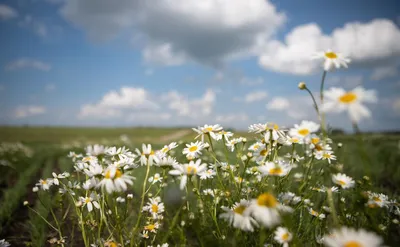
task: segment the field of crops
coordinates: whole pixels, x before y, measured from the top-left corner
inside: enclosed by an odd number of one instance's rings
[[[52,172],[74,172],[74,163],[67,156],[69,152],[84,153],[84,147],[90,144],[101,144],[111,146],[125,146],[132,150],[140,148],[142,142],[154,144],[155,149],[161,148],[165,144],[176,141],[182,145],[195,137],[195,133],[191,130],[179,129],[157,129],[145,128],[123,129],[97,129],[29,128],[14,128],[2,127],[0,131],[1,136],[0,157],[1,161],[0,194],[0,239],[5,238],[13,246],[50,246],[53,238],[57,240],[57,232],[48,225],[55,225],[54,216],[62,219],[59,223],[64,230],[64,235],[69,237],[67,246],[84,246],[80,232],[79,220],[74,215],[70,216],[71,209],[61,202],[66,199],[55,189],[38,197],[32,189],[40,178],[52,178]],[[398,187],[400,180],[400,136],[389,135],[370,135],[351,135],[333,136],[334,142],[343,144],[341,148],[335,148],[335,152],[338,157],[337,163],[345,164],[344,172],[353,176],[357,181],[362,180],[372,184],[378,190],[386,194],[391,198],[398,197]],[[195,233],[188,231],[180,233],[186,235],[186,240],[177,240],[171,236],[165,235],[164,239],[177,245],[202,245]],[[400,241],[400,229],[397,221],[391,220],[384,228],[390,228],[386,237],[387,243],[393,246]],[[140,185],[131,191],[135,198],[140,195]],[[144,176],[144,170],[138,169],[134,175],[138,178]],[[379,232],[380,225],[369,227]],[[247,133],[239,133],[248,136],[249,143],[253,143]],[[30,209],[23,205],[24,201],[28,202]],[[240,243],[232,242],[233,246]],[[182,225],[179,229],[185,229]]]

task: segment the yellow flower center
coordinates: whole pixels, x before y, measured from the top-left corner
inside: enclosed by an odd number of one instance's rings
[[[325,55],[327,58],[332,59],[336,59],[337,58],[337,54],[333,52],[326,52]]]
[[[275,197],[272,195],[268,193],[264,193],[257,197],[257,203],[259,206],[263,206],[267,207],[272,208],[276,207],[278,203]]]
[[[299,129],[298,132],[300,135],[305,136],[309,134],[311,132],[307,129]]]
[[[196,167],[190,166],[188,166],[187,169],[187,174],[197,174],[197,170]]]
[[[155,229],[157,227],[153,224],[148,224],[150,225],[145,226],[145,230],[147,230],[151,231]]]
[[[345,247],[362,247],[363,245],[356,241],[349,241],[345,243],[344,246]]]
[[[311,210],[311,214],[314,216],[318,216],[320,214],[314,210]]]
[[[299,139],[297,138],[291,138],[292,143],[298,143],[299,141]]]
[[[317,137],[315,137],[311,139],[312,144],[314,144],[314,145],[318,143],[319,143],[320,139]]]
[[[208,127],[204,129],[207,129],[205,130],[209,132],[213,131],[213,128],[212,127]]]
[[[168,152],[169,150],[169,148],[168,147],[164,147],[161,151],[164,153]]]
[[[114,179],[118,178],[122,176],[122,172],[118,169],[117,169],[114,176]],[[108,170],[105,175],[106,180],[107,179],[110,179],[111,177],[111,170]]]
[[[193,152],[197,151],[198,147],[197,146],[193,146],[189,148],[190,153],[191,152]]]
[[[273,168],[269,170],[269,174],[274,175],[278,175],[282,174],[283,171],[282,170],[280,167],[275,167],[277,168]]]
[[[47,180],[44,180],[40,183],[43,185],[47,184]]]
[[[318,151],[322,151],[323,150],[322,146],[318,145],[315,145],[315,149]]]
[[[285,232],[287,233],[285,233],[282,235],[282,239],[283,241],[287,241],[289,238],[289,233]]]
[[[118,247],[118,244],[115,242],[112,241],[110,242],[105,243],[105,246],[112,247]]]
[[[235,214],[236,213],[242,215],[244,211],[246,208],[246,206],[242,205],[240,205],[238,206],[234,209]]]
[[[324,153],[323,156],[325,159],[330,159],[331,157],[332,156],[328,153]]]
[[[253,146],[254,149],[258,149],[260,146],[257,144]]]
[[[260,153],[261,156],[266,156],[268,154],[268,150],[267,149],[263,149]]]
[[[339,101],[342,103],[347,104],[354,102],[357,98],[357,95],[351,92],[349,92],[339,97]]]
[[[89,203],[91,200],[88,196],[87,198],[86,196],[85,203]]]
[[[338,183],[341,185],[346,185],[346,182],[342,180],[338,180]]]
[[[373,197],[373,200],[376,202],[382,202],[382,200],[378,197]]]
[[[151,208],[152,210],[152,212],[157,213],[158,213],[158,205],[156,204],[152,204]]]
[[[276,130],[280,129],[278,128],[280,127],[276,124],[275,123],[273,129]]]

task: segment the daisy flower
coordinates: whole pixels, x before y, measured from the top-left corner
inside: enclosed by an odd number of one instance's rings
[[[313,133],[317,132],[320,126],[320,125],[315,123],[311,121],[302,121],[300,125],[296,124],[295,123],[294,128],[291,128],[289,132],[289,134],[292,138],[293,137],[300,139],[304,139],[303,140],[310,136]]]
[[[351,188],[355,186],[355,182],[351,177],[344,175],[346,174],[337,173],[339,174],[332,175],[332,180],[335,184],[339,185],[344,189],[346,189]]]
[[[8,244],[10,243],[5,240],[6,239],[1,239],[3,240],[0,240],[0,247],[8,247],[12,245]]]
[[[82,158],[83,157],[82,154],[77,154],[74,152],[69,152],[68,156],[66,157],[72,158],[72,161],[75,162],[78,158]]]
[[[229,222],[229,224],[236,228],[240,229],[244,231],[248,231],[253,232],[254,230],[254,226],[258,227],[258,225],[256,221],[249,215],[248,207],[250,206],[250,202],[246,200],[243,199],[239,201],[241,202],[236,202],[232,208],[231,209],[226,207],[221,207],[224,212],[225,213],[220,214],[219,218],[224,219]]]
[[[141,235],[142,238],[148,239],[149,238],[148,231],[144,230],[142,234]]]
[[[79,198],[82,203],[82,206],[87,206],[88,212],[91,212],[93,210],[93,206],[98,209],[100,208],[100,206],[96,200],[97,199],[94,193],[93,193],[88,197],[81,197]]]
[[[203,179],[213,178],[216,174],[215,170],[213,169],[207,169],[207,170],[199,174],[200,178],[200,179],[205,180]]]
[[[160,184],[163,179],[160,175],[161,174],[157,173],[156,174],[148,179],[148,182],[155,184],[155,183],[160,182]]]
[[[262,193],[264,194],[259,195],[257,199],[253,199],[248,209],[249,210],[249,214],[253,216],[255,220],[256,220],[264,226],[268,228],[271,228],[280,223],[281,219],[280,212],[292,212],[291,208],[280,204],[272,194],[266,193]]]
[[[40,179],[38,183],[36,183],[36,186],[40,187],[43,190],[49,190],[49,189],[53,184],[53,180],[51,179]]]
[[[219,124],[213,125],[207,125],[207,124],[202,127],[199,126],[196,130],[196,128],[192,128],[192,130],[199,134],[194,138],[196,139],[201,136],[201,141],[204,142],[204,135],[208,134],[214,139],[216,139],[216,133],[214,132],[218,132],[222,130],[223,129]]]
[[[147,211],[152,214],[152,215],[155,220],[158,216],[158,215],[164,212],[164,205],[161,201],[161,198],[159,197],[155,197],[157,198],[149,198],[149,202],[143,207],[143,211]]]
[[[367,206],[370,208],[375,208],[379,207],[380,208],[384,207],[388,207],[390,202],[388,196],[381,193],[380,194],[372,192],[369,192],[368,195],[368,199]]]
[[[254,152],[261,148],[261,149],[265,148],[265,144],[261,142],[257,142],[253,144],[247,149]]]
[[[169,174],[175,176],[181,176],[180,189],[182,190],[185,188],[187,181],[189,175],[199,175],[207,169],[207,165],[205,164],[201,164],[201,160],[200,159],[195,162],[192,160],[187,164],[179,165],[175,165],[173,166],[174,170],[169,171]]]
[[[282,161],[277,161],[279,162],[266,162],[265,165],[259,166],[258,169],[264,176],[268,175],[273,176],[286,176],[290,171],[292,167],[291,166],[291,165]]]
[[[237,138],[234,138],[230,140],[227,141],[226,145],[228,149],[232,152],[236,149],[235,148],[236,144],[243,142],[245,139],[241,137]]]
[[[90,145],[85,148],[86,154],[89,156],[97,156],[105,153],[106,147],[102,145],[100,145],[96,144],[92,146]]]
[[[98,160],[99,159],[95,156],[86,156],[84,157],[83,157],[81,161],[84,163],[95,164],[97,164]]]
[[[372,90],[366,90],[361,86],[347,92],[341,88],[331,88],[324,92],[325,100],[320,109],[325,112],[334,112],[338,113],[347,110],[350,118],[354,122],[358,122],[364,118],[368,118],[371,116],[371,112],[363,104],[364,102],[369,103],[375,103],[377,100],[376,91]]]
[[[319,160],[328,160],[328,162],[330,165],[332,160],[336,160],[336,156],[333,153],[333,151],[316,151],[314,154],[315,158]]]
[[[142,166],[147,164],[150,166],[154,165],[153,164],[153,161],[156,162],[158,161],[158,157],[155,154],[154,150],[152,150],[152,148],[151,144],[148,144],[147,146],[144,144],[142,144],[142,151],[141,153],[139,149],[136,149],[136,153],[140,156],[140,162]]]
[[[92,177],[102,174],[103,170],[103,167],[100,165],[96,163],[92,164],[88,166],[84,170],[84,172],[87,176]]]
[[[234,134],[231,132],[222,130],[215,134],[215,140],[217,140],[217,141],[222,139],[223,137],[227,143],[229,139],[229,138],[233,137]]]
[[[199,141],[195,142],[196,143],[191,142],[190,144],[186,144],[186,148],[183,149],[183,154],[185,154],[188,160],[189,159],[193,159],[198,157],[202,154],[201,152],[204,147],[204,143]]]
[[[176,142],[173,142],[168,145],[166,145],[160,150],[156,151],[156,154],[158,158],[162,158],[166,157],[167,153],[171,150],[177,147],[178,146]]]
[[[54,184],[57,185],[59,185],[59,181],[58,179],[66,178],[70,176],[71,175],[67,172],[61,173],[63,174],[59,174],[57,175],[54,171],[52,174],[53,178],[53,180],[52,178]]]
[[[109,194],[115,191],[119,192],[120,191],[126,191],[127,189],[127,184],[132,185],[134,177],[124,174],[120,169],[112,165],[107,168],[103,174],[103,178],[98,184],[96,187],[99,187],[106,188],[106,190]]]
[[[318,217],[316,218],[322,219],[326,218],[326,215],[322,213],[320,213],[316,211],[311,208],[308,209],[310,214],[313,216]]]
[[[156,163],[155,161],[155,166],[163,168],[172,167],[174,165],[179,165],[179,164],[176,160],[176,159],[170,156],[165,156],[167,157],[159,158]]]
[[[313,56],[314,59],[324,59],[324,64],[323,66],[325,71],[331,71],[336,68],[337,70],[341,67],[343,67],[347,68],[351,60],[340,53],[337,53],[330,50],[319,52]]]
[[[288,243],[292,240],[293,236],[292,233],[289,232],[287,228],[283,227],[279,227],[275,230],[274,235],[274,240],[281,244],[285,247],[289,246]]]
[[[265,139],[267,143],[270,140],[278,141],[279,140],[285,140],[286,138],[286,136],[283,130],[281,130],[277,124],[273,123],[266,123],[266,131],[264,135],[264,139]]]
[[[279,200],[283,203],[287,205],[291,205],[290,204],[294,205],[298,204],[301,200],[301,197],[297,196],[294,193],[290,192],[286,192],[284,193],[280,193],[278,196]]]
[[[253,154],[253,159],[258,163],[259,163],[265,160],[269,153],[269,151],[268,147],[264,144],[265,145],[259,146],[261,147],[257,149]]]
[[[149,223],[148,221],[147,225],[144,226],[144,230],[146,230],[153,233],[156,233],[159,227],[159,223],[155,222],[156,223]]]
[[[135,155],[131,152],[125,147],[121,147],[117,149],[116,147],[111,147],[107,149],[106,149],[105,153],[110,156],[116,156],[120,159],[124,159],[129,157],[130,158],[136,158],[136,155]]]
[[[324,245],[328,247],[340,247],[344,246],[351,247],[377,247],[382,246],[383,242],[382,238],[376,234],[372,232],[367,232],[366,230],[362,229],[357,230],[352,228],[344,227],[340,227],[342,228],[334,230],[329,234],[324,236],[323,241]]]

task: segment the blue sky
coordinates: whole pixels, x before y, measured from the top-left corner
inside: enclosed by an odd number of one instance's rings
[[[224,126],[244,129],[252,123],[269,121],[288,126],[304,119],[317,120],[310,101],[304,91],[297,90],[297,83],[304,80],[313,92],[317,92],[322,71],[322,62],[309,59],[315,52],[332,49],[352,58],[349,68],[328,72],[327,87],[335,86],[350,90],[357,86],[376,90],[379,101],[368,105],[373,117],[362,121],[360,128],[364,130],[399,130],[400,114],[400,12],[395,0],[312,1],[216,0],[156,0],[152,1],[126,0],[117,3],[106,0],[87,1],[69,0],[14,0],[0,2],[0,108],[1,112],[0,125],[124,126],[195,126],[207,123],[219,123]],[[351,125],[347,115],[343,114],[328,114],[330,125],[350,130]]]

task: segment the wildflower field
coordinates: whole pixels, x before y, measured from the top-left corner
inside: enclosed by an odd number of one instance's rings
[[[324,80],[329,71],[347,65],[349,60],[334,52],[328,51],[318,55],[325,60],[320,95],[314,95],[303,81],[298,85],[300,93],[307,93],[313,102],[319,122],[304,120],[293,126],[279,126],[272,122],[251,124],[246,132],[229,131],[218,124],[176,129],[137,128],[129,129],[52,128],[4,127],[0,129],[2,143],[0,147],[1,174],[0,239],[0,246],[164,246],[330,246],[335,247],[398,246],[400,242],[400,209],[398,189],[400,182],[400,136],[391,134],[365,134],[361,132],[363,118],[371,116],[363,102],[372,103],[378,99],[373,91],[359,87],[347,92],[340,88],[324,89]],[[339,111],[349,111],[349,123],[354,129],[354,134],[334,135],[325,120],[325,116]]]

